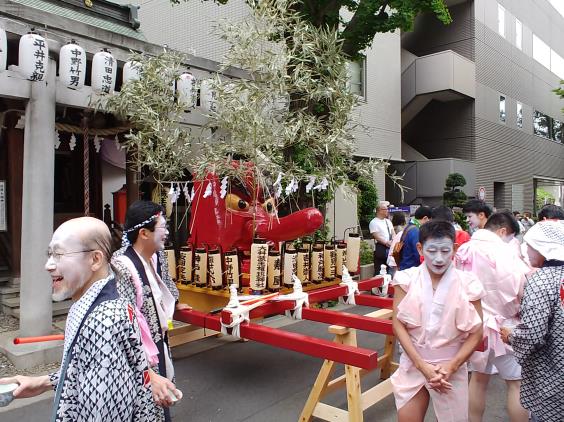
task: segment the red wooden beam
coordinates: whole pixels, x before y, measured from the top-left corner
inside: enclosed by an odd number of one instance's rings
[[[242,338],[256,341],[300,353],[366,369],[372,369],[377,368],[378,356],[376,351],[351,346],[313,337],[281,330],[251,323],[245,323],[240,326],[240,334]],[[206,314],[193,310],[182,310],[175,313],[174,318],[181,321],[220,332],[221,325],[219,316]]]
[[[358,315],[350,313],[322,309],[304,308],[302,310],[302,319],[347,327],[380,334],[393,335],[392,322],[388,320],[379,319],[362,315]]]
[[[338,285],[325,288],[318,289],[308,292],[308,298],[310,303],[317,303],[329,300],[334,300],[342,296],[345,296],[348,292],[348,287]],[[357,282],[360,291],[369,291],[375,287],[380,287],[383,283],[383,277],[379,276]]]
[[[393,298],[388,298],[377,296],[364,294],[360,294],[355,296],[355,301],[357,305],[373,307],[388,309],[393,309]]]

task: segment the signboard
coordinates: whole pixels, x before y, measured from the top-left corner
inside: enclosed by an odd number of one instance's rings
[[[485,187],[481,186],[478,190],[478,199],[484,201],[486,196],[486,191]]]
[[[7,227],[6,204],[6,181],[4,180],[0,180],[0,231],[4,231],[3,232],[7,231]]]
[[[410,207],[408,206],[401,206],[399,207],[393,207],[389,208],[389,212],[391,213],[398,212],[410,213]]]

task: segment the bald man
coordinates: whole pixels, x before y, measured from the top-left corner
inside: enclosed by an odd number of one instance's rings
[[[142,347],[138,325],[132,307],[118,296],[114,274],[110,266],[111,249],[111,238],[109,230],[102,221],[89,217],[82,217],[65,222],[56,230],[48,247],[46,267],[53,284],[53,300],[60,301],[71,297],[74,302],[67,317],[64,348],[61,369],[53,374],[36,377],[18,376],[0,379],[0,383],[19,383],[14,393],[14,398],[25,398],[38,395],[54,387],[56,391],[51,421],[154,421],[152,400],[145,356]]]

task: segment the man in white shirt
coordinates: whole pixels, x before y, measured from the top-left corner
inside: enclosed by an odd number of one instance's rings
[[[376,216],[369,224],[369,230],[375,242],[374,260],[375,274],[379,274],[381,265],[386,264],[389,250],[395,233],[392,223],[388,218],[388,208],[390,204],[388,201],[380,201],[376,209]]]

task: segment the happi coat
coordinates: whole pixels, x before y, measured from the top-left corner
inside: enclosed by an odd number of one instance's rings
[[[65,329],[65,339],[62,363],[60,370],[48,376],[56,392],[51,422],[107,421],[145,421],[150,422],[154,421],[152,395],[149,384],[147,362],[142,348],[139,329],[133,308],[128,302],[120,298],[117,291],[115,278],[112,273],[108,278],[97,281],[89,289],[70,309]]]
[[[529,278],[526,284],[521,305],[521,323],[513,331],[509,338],[514,350],[515,355],[522,368],[522,376],[520,398],[521,403],[524,408],[532,412],[539,422],[561,422],[564,418],[564,256],[562,261],[546,261],[544,265]]]
[[[472,302],[481,299],[484,295],[483,287],[474,275],[457,270],[452,264],[443,275],[434,293],[431,278],[425,263],[420,266],[397,272],[391,284],[402,288],[407,293],[397,308],[397,319],[405,325],[412,343],[421,357],[428,363],[437,364],[451,360],[456,354],[469,335],[480,327],[482,321]],[[464,363],[449,379],[454,388],[446,394],[440,394],[432,389],[428,389],[433,401],[433,406],[439,422],[448,421],[468,421],[468,388],[467,367]],[[392,375],[391,380],[397,408],[402,408],[422,388],[426,386],[427,381],[404,351],[401,355],[398,370]]]
[[[482,299],[484,337],[487,338],[487,350],[474,352],[469,361],[473,370],[485,373],[490,352],[496,357],[512,353],[512,348],[501,341],[500,329],[505,321],[516,324],[519,318],[520,302],[526,277],[531,270],[520,258],[512,246],[504,241],[496,234],[486,229],[480,229],[474,233],[470,241],[460,246],[455,257],[456,268],[474,274],[482,284],[486,294]]]
[[[178,290],[169,273],[166,256],[160,251],[153,255],[150,263],[146,263],[131,246],[115,253],[112,262],[121,274],[118,288],[121,294],[129,299],[130,303],[134,304],[140,323],[143,346],[149,364],[154,371],[160,375],[172,380],[174,379],[174,372],[167,334],[169,323],[172,319],[178,295]],[[155,405],[156,421],[171,421],[169,409]],[[157,278],[153,277],[148,265],[152,266]]]

